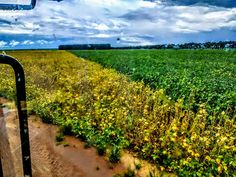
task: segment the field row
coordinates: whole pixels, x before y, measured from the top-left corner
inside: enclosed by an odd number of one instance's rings
[[[190,109],[196,113],[199,108],[202,104],[205,104],[207,111],[210,115],[215,114],[219,114],[223,111],[231,117],[236,114],[236,50],[225,51],[223,50],[116,50],[94,51],[71,51],[79,56],[98,63],[108,68],[113,68],[120,72],[129,76],[132,80],[139,81],[143,81],[147,85],[154,89],[164,89],[169,98],[170,99],[176,101],[183,98],[186,108]]]
[[[181,176],[203,176],[230,175],[235,173],[236,162],[235,155],[236,151],[235,142],[236,133],[235,116],[231,117],[222,111],[218,116],[212,115],[210,117],[204,104],[200,104],[196,112],[185,109],[184,100],[180,99],[174,101],[168,97],[163,89],[154,90],[147,86],[143,83],[130,81],[127,77],[111,69],[105,69],[101,66],[92,62],[80,59],[69,53],[62,51],[20,51],[8,53],[20,59],[26,71],[27,85],[27,95],[30,112],[38,114],[45,122],[57,124],[61,127],[61,133],[72,134],[87,142],[88,147],[91,145],[96,147],[99,154],[105,154],[111,163],[119,161],[121,151],[125,148],[135,152],[141,158],[147,159],[159,166],[161,170],[174,172]],[[4,96],[14,100],[13,75],[8,67],[1,67],[0,76],[0,96]]]

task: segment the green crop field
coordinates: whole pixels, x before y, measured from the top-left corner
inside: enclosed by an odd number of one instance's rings
[[[155,164],[164,173],[174,173],[180,176],[235,176],[236,161],[235,156],[236,152],[235,95],[236,62],[235,51],[211,50],[202,51],[182,50],[178,51],[172,50],[157,50],[111,51],[73,51],[78,55],[94,61],[85,60],[65,51],[13,51],[7,53],[19,59],[23,65],[26,73],[28,110],[29,114],[38,114],[44,122],[56,124],[61,127],[59,138],[65,134],[71,134],[85,141],[87,146],[93,146],[97,148],[98,154],[106,156],[111,163],[118,162],[124,149],[129,150],[140,158],[145,159]],[[1,66],[0,73],[0,96],[14,100],[14,79],[12,70],[7,66]]]
[[[105,67],[114,69],[129,76],[133,80],[138,81],[142,81],[147,85],[154,89],[164,89],[169,98],[175,101],[182,98],[186,107],[196,112],[203,103],[206,107],[209,114],[221,113],[223,111],[232,117],[236,112],[236,62],[236,50],[225,51],[223,50],[108,50],[106,51],[72,51],[77,55],[86,59],[97,62]]]

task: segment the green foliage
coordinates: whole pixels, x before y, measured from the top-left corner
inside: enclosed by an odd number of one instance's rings
[[[63,142],[63,146],[66,147],[70,146],[71,145],[67,142]]]
[[[8,53],[20,59],[26,71],[28,106],[32,112],[38,114],[45,122],[59,125],[61,134],[71,134],[85,141],[88,146],[96,146],[99,154],[105,154],[111,162],[115,162],[119,161],[122,149],[127,148],[131,150],[141,157],[150,161],[160,166],[163,171],[172,171],[177,173],[181,176],[228,176],[234,173],[236,161],[235,156],[236,151],[235,144],[235,140],[236,130],[234,109],[227,109],[213,114],[209,112],[209,104],[203,102],[193,109],[187,109],[185,99],[180,98],[175,101],[166,95],[167,91],[163,89],[159,89],[153,90],[142,82],[134,82],[128,79],[123,75],[111,69],[104,69],[98,64],[88,61],[79,59],[75,56],[64,51],[17,51]],[[13,75],[9,68],[4,66],[0,72],[0,95],[14,99],[14,84]],[[189,99],[193,108],[197,101],[195,96],[198,91],[199,87],[195,86]],[[232,104],[235,105],[231,98],[229,102],[221,102],[227,107]],[[227,92],[233,96],[236,90],[231,90]],[[233,62],[228,62],[228,66],[234,67]],[[236,79],[232,77],[229,82],[230,83]],[[228,68],[233,74],[235,70]],[[169,51],[170,55],[174,51]],[[126,53],[128,58],[129,52]],[[220,106],[219,111],[223,108]],[[232,88],[236,85],[232,84]],[[231,59],[224,59],[227,61]]]
[[[236,114],[236,92],[235,94],[236,86],[236,51],[234,50],[227,51],[221,50],[102,50],[84,51],[78,50],[80,51],[71,51],[75,54],[86,59],[97,62],[102,65],[109,68],[113,68],[122,73],[126,74],[133,80],[138,81],[142,81],[147,85],[154,89],[164,89],[166,94],[169,96],[169,99],[176,101],[180,98],[184,100],[184,105],[192,110],[196,113],[202,103],[206,103],[206,108],[209,114],[214,114],[224,112],[231,116]]]
[[[64,135],[62,133],[58,133],[56,136],[56,142],[62,142],[64,139]]]
[[[116,174],[112,177],[135,177],[136,174],[134,170],[133,171],[130,167],[126,169],[123,173]]]
[[[141,163],[135,163],[135,168],[136,170],[140,170],[142,166]]]
[[[126,172],[125,170],[124,177],[135,177],[135,171],[130,168],[128,168]]]

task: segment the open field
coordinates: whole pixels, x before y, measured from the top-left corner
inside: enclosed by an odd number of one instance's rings
[[[231,50],[227,51],[223,50],[116,50],[98,51],[92,50],[94,51],[72,51],[77,55],[86,59],[97,62],[105,67],[114,69],[129,76],[133,80],[138,81],[142,81],[147,85],[154,89],[164,89],[169,98],[174,100],[183,99],[186,107],[196,112],[202,104],[205,104],[208,113],[211,114],[221,113],[222,111],[231,116],[236,114],[236,64],[236,50]]]
[[[135,51],[135,56],[132,51],[100,51],[94,52],[80,51],[79,55],[90,55],[91,59],[101,62],[100,56],[106,61],[105,65],[111,67],[109,63],[120,68],[115,68],[128,74],[132,77],[141,75],[143,66],[143,75],[136,79],[144,82],[135,82],[114,70],[104,68],[98,64],[78,58],[70,53],[63,51],[16,51],[7,53],[20,59],[26,71],[28,104],[30,113],[35,113],[41,117],[44,122],[53,123],[60,126],[61,134],[72,134],[85,141],[87,146],[96,146],[98,154],[105,155],[108,160],[113,163],[119,161],[122,149],[128,149],[137,154],[140,158],[147,159],[158,166],[161,171],[173,172],[181,176],[200,176],[235,175],[236,160],[235,155],[236,151],[235,142],[236,133],[235,114],[235,51],[230,51],[224,55],[222,51],[209,51],[207,60],[205,51],[179,51],[178,55],[172,51],[157,51]],[[0,95],[10,99],[14,99],[13,76],[11,69],[5,66],[0,69]],[[160,84],[166,83],[166,87],[160,87],[156,84],[145,80],[148,76],[156,78]],[[151,68],[160,66],[163,70],[157,72]],[[157,55],[163,58],[160,62],[152,57]],[[139,57],[140,55],[147,56],[148,62]],[[205,103],[203,94],[208,98]],[[138,60],[132,60],[134,55]],[[175,55],[175,61],[170,57]],[[116,60],[109,60],[112,56]],[[188,62],[183,62],[186,57]],[[215,103],[220,108],[214,107]],[[191,61],[195,57],[196,62]],[[189,83],[184,89],[185,83]],[[181,87],[183,91],[178,92]],[[209,95],[212,91],[213,96]],[[150,52],[149,56],[146,52]],[[177,61],[178,56],[180,61]]]

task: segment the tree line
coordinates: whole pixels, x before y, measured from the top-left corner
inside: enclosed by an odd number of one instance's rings
[[[116,47],[112,47],[111,44],[85,44],[65,45],[61,45],[57,48],[60,50],[98,50],[117,49],[235,49],[236,47],[236,41],[221,41],[219,42],[213,42],[197,43],[193,42],[181,44],[162,44],[152,45],[128,46]]]

